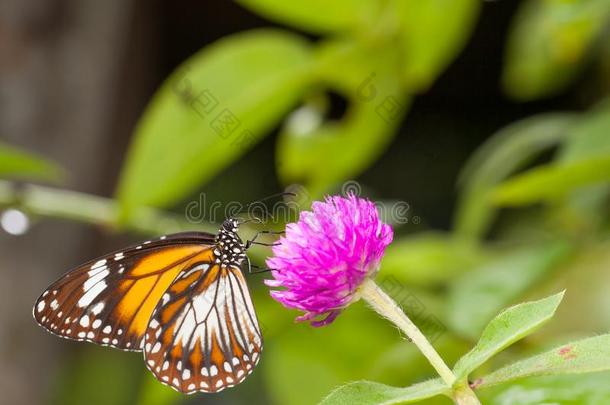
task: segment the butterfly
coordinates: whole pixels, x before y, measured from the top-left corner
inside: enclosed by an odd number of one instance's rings
[[[254,307],[240,265],[247,259],[246,251],[255,238],[244,244],[237,233],[240,223],[235,219],[226,219],[216,235],[194,232],[173,234],[110,254],[86,263],[67,273],[45,290],[36,302],[33,310],[34,318],[46,330],[61,337],[81,341],[87,341],[128,351],[143,351],[146,366],[159,381],[183,393],[189,394],[201,391],[209,393],[217,392],[240,383],[251,373],[258,362],[262,347],[262,336]]]

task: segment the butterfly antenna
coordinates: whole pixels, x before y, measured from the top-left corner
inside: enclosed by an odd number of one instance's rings
[[[245,219],[239,222],[239,224],[240,226],[247,223],[253,222],[257,222],[261,224],[263,223],[263,220],[261,218],[254,216],[252,217],[254,218],[246,219]]]

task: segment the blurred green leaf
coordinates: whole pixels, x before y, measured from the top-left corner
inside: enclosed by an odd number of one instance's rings
[[[376,107],[368,103],[357,102],[351,106],[345,118],[340,121],[328,122],[303,134],[295,127],[286,127],[280,135],[277,154],[277,165],[280,178],[284,184],[298,183],[306,186],[312,198],[319,197],[337,183],[355,177],[374,162],[387,147],[395,134],[395,130],[404,113],[407,101],[404,97],[400,96],[390,100],[388,108],[401,110],[387,122],[377,113]],[[295,114],[302,113],[298,110]]]
[[[138,381],[144,372],[141,355],[131,354],[89,345],[76,353],[76,357],[64,362],[58,380],[54,385],[50,403],[58,405],[124,405],[133,404],[135,389],[138,385]]]
[[[477,380],[476,385],[481,388],[504,383],[527,377],[547,375],[591,373],[610,370],[610,333],[565,344],[549,351],[517,362],[501,368],[486,376]]]
[[[520,121],[501,130],[494,135],[479,148],[469,160],[460,174],[458,184],[461,190],[454,222],[455,231],[458,235],[473,238],[479,238],[486,232],[495,215],[496,209],[490,202],[487,196],[495,185],[511,174],[529,164],[543,152],[558,144],[570,134],[569,130],[576,119],[574,114],[557,113],[540,115]]]
[[[290,116],[279,137],[276,157],[278,174],[284,184],[298,183],[305,185],[312,198],[318,197],[340,182],[356,176],[375,161],[387,147],[395,134],[408,105],[408,99],[396,85],[399,80],[396,68],[396,56],[388,49],[370,51],[357,45],[332,42],[323,46],[317,55],[317,71],[320,81],[346,97],[349,104],[343,117],[325,121],[324,111],[314,103],[306,104]],[[353,72],[351,66],[358,66]]]
[[[21,149],[2,143],[0,143],[0,178],[37,180],[52,181],[57,182],[62,180],[65,175],[63,169],[53,162]]]
[[[495,188],[491,195],[492,202],[499,206],[520,206],[545,201],[553,201],[563,198],[569,193],[583,186],[610,182],[610,156],[583,160],[571,163],[559,164],[555,163],[541,166],[509,179]]]
[[[265,17],[278,22],[288,24],[304,30],[319,33],[335,31],[342,31],[358,29],[371,23],[379,12],[380,6],[379,2],[374,0],[336,0],[332,1],[316,0],[295,0],[288,2],[280,0],[237,0],[241,5]]]
[[[403,77],[407,88],[417,91],[426,90],[463,47],[472,32],[480,7],[480,1],[474,0],[408,0],[392,2],[399,9],[395,12],[399,17],[399,26],[402,52],[403,56]]]
[[[164,83],[151,102],[138,125],[119,184],[118,196],[124,210],[140,205],[167,206],[183,198],[243,154],[265,135],[301,96],[309,77],[310,63],[309,46],[299,37],[279,30],[257,30],[227,37],[204,49],[189,59]]]
[[[433,374],[423,374],[421,370],[431,370],[428,361],[422,354],[416,346],[412,344],[407,344],[403,341],[399,341],[385,348],[385,349],[367,373],[367,379],[373,381],[383,381],[386,385],[403,386],[435,375]],[[472,347],[462,340],[454,337],[450,333],[445,333],[430,342],[447,364],[453,364],[465,353]],[[421,321],[418,326],[427,337],[430,337]],[[417,318],[409,314],[408,315],[414,322]]]
[[[542,280],[564,260],[571,251],[570,245],[564,242],[553,242],[523,249],[513,250],[506,253],[457,279],[452,285],[447,298],[447,320],[452,330],[472,339],[476,338],[488,322],[503,308],[512,303],[538,282]]]
[[[495,405],[559,405],[598,405],[610,403],[610,384],[608,384],[610,373],[599,373],[601,374],[585,375],[555,376],[531,378],[505,386],[501,386],[484,390],[479,394],[484,404]]]
[[[369,371],[389,346],[401,340],[399,334],[383,320],[361,303],[355,303],[342,313],[337,320],[330,325],[323,328],[314,328],[307,324],[295,324],[292,319],[267,325],[265,353],[261,361],[269,395],[277,404],[308,405],[318,402],[334,388],[350,381],[368,378]],[[430,366],[421,371],[432,373]],[[359,338],[354,340],[355,332]]]
[[[458,361],[454,368],[454,372],[458,381],[465,379],[469,374],[500,351],[517,341],[530,334],[553,316],[563,297],[564,293],[562,292],[541,300],[519,304],[505,310],[490,322],[484,330],[478,343],[473,349]]]
[[[445,282],[454,278],[459,274],[466,272],[484,260],[488,256],[478,246],[465,240],[438,233],[420,233],[413,236],[404,237],[393,242],[387,249],[381,266],[384,275],[394,275],[399,279],[411,285],[429,286]]]
[[[424,399],[447,393],[450,389],[439,379],[434,379],[404,388],[393,387],[378,383],[369,381],[358,381],[346,384],[334,390],[318,404],[322,405],[384,405],[399,404],[417,402]]]
[[[556,160],[561,163],[568,163],[596,157],[610,156],[610,101],[606,100],[582,116],[570,131],[571,136],[565,139]],[[590,233],[604,223],[604,218],[607,214],[605,207],[610,190],[610,186],[606,183],[584,187],[571,194],[565,201],[561,201],[556,209],[555,218],[564,225],[568,225],[571,230],[576,230],[582,233]]]
[[[610,156],[610,123],[610,99],[606,99],[588,112],[582,115],[576,124],[570,130],[571,136],[565,139],[558,154],[558,159],[562,162],[575,162],[587,158],[595,157]]]
[[[531,100],[556,94],[565,88],[583,67],[594,43],[602,31],[610,16],[610,3],[606,0],[579,0],[575,1],[555,0],[527,0],[521,4],[509,34],[503,77],[504,88],[512,97],[522,100]]]

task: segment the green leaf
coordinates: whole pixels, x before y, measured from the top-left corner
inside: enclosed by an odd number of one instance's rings
[[[63,169],[56,164],[34,154],[0,142],[0,178],[37,180],[54,181],[60,181],[65,175]]]
[[[509,34],[504,70],[502,79],[505,90],[514,98],[522,100],[531,100],[556,94],[565,88],[581,70],[590,53],[592,46],[601,33],[610,15],[610,3],[606,0],[573,1],[557,0],[527,0],[521,4]]]
[[[147,108],[138,125],[119,184],[118,198],[126,211],[137,205],[169,206],[195,190],[244,153],[265,135],[300,97],[309,78],[310,66],[309,46],[299,37],[279,30],[256,30],[225,38],[199,52],[184,63],[161,87]]]
[[[499,131],[480,147],[469,160],[460,174],[458,184],[461,190],[459,202],[454,221],[455,231],[458,235],[477,239],[485,233],[494,218],[497,208],[491,204],[487,196],[495,185],[516,171],[526,166],[543,152],[558,144],[570,134],[569,130],[575,119],[575,114],[557,114],[540,115],[523,120],[509,126]]]
[[[610,182],[610,156],[588,159],[570,163],[561,164],[555,163],[541,166],[514,177],[496,187],[491,196],[493,203],[499,206],[520,206],[544,201],[549,202],[564,198],[569,193],[584,186]]]
[[[272,402],[277,404],[308,405],[318,402],[334,388],[350,381],[371,377],[366,373],[377,363],[377,359],[386,353],[386,348],[401,341],[394,328],[388,328],[384,321],[362,303],[353,303],[333,324],[323,328],[313,328],[307,324],[294,324],[294,317],[298,315],[295,311],[289,312],[270,299],[267,295],[264,300],[255,301],[263,318],[261,321],[267,342],[262,368],[265,377],[266,387]],[[422,367],[420,372],[425,373],[431,372],[430,368]],[[428,378],[430,374],[417,375],[420,380]],[[354,339],[354,331],[358,331],[358,339]],[[388,382],[381,379],[382,384]]]
[[[484,390],[479,394],[482,403],[492,405],[560,405],[597,405],[610,403],[610,373],[605,373],[586,375],[554,376],[530,378],[525,380]]]
[[[517,362],[501,368],[484,377],[476,380],[476,386],[482,388],[504,383],[528,377],[547,375],[576,374],[606,371],[610,370],[610,333],[565,344],[546,352]]]
[[[404,0],[393,3],[399,9],[395,12],[399,17],[399,25],[401,44],[401,50],[403,54],[403,77],[407,87],[416,91],[422,91],[427,89],[464,46],[472,31],[478,15],[481,3],[476,0]]]
[[[510,251],[491,260],[474,270],[466,273],[451,285],[447,301],[447,318],[450,328],[463,336],[474,339],[478,336],[488,322],[503,308],[512,303],[547,276],[563,262],[571,251],[570,244],[560,241]]]
[[[608,134],[610,131],[610,99],[606,99],[588,112],[582,115],[576,124],[570,130],[571,136],[566,138],[562,145],[557,158],[562,162],[575,162],[586,158],[606,156],[610,155],[610,138]]]
[[[553,316],[565,293],[562,292],[538,301],[524,303],[508,308],[491,321],[484,330],[478,343],[473,349],[458,361],[454,368],[454,372],[458,381],[466,378],[470,373],[496,354],[515,342],[530,334]]]
[[[277,160],[278,173],[283,184],[299,183],[306,186],[312,198],[319,197],[334,185],[358,175],[373,163],[387,147],[395,134],[395,130],[403,115],[407,104],[406,98],[397,94],[390,103],[388,108],[400,110],[387,119],[379,115],[374,104],[356,102],[343,120],[324,124],[310,131],[302,133],[293,126],[286,127],[281,133],[278,141]]]
[[[410,285],[430,286],[445,282],[454,278],[458,275],[466,272],[486,260],[487,254],[479,249],[477,245],[461,239],[438,233],[422,233],[412,236],[404,237],[394,241],[387,249],[383,257],[382,267],[384,275],[393,275]]]
[[[336,0],[332,1],[318,0],[295,0],[288,2],[280,0],[237,0],[241,5],[265,17],[278,22],[288,24],[304,30],[319,33],[338,31],[354,30],[365,25],[370,25],[372,19],[379,14],[380,6],[377,1],[369,0]]]
[[[358,381],[347,384],[336,389],[320,402],[319,405],[383,405],[400,404],[416,402],[424,399],[439,395],[447,394],[451,390],[439,379],[435,379],[404,388],[393,387],[374,382],[366,381]]]
[[[279,177],[284,184],[298,183],[306,186],[312,198],[318,197],[339,183],[358,175],[375,161],[387,147],[395,134],[408,106],[408,99],[396,85],[399,80],[396,68],[396,55],[389,49],[368,50],[350,41],[334,41],[323,45],[317,55],[317,75],[327,86],[345,96],[350,105],[341,119],[324,120],[324,102],[317,99],[312,100],[290,116],[278,139],[276,163]]]
[[[565,139],[556,160],[561,163],[567,163],[597,157],[610,156],[610,104],[608,98],[593,109],[582,116],[570,131],[571,136]],[[597,184],[579,189],[558,205],[554,217],[559,219],[560,223],[581,234],[592,233],[605,222],[606,211],[605,207],[610,190],[610,184]]]
[[[423,380],[435,375],[428,361],[414,344],[405,344],[404,340],[399,340],[386,347],[382,354],[376,360],[365,376],[359,376],[371,381],[380,381],[387,385],[403,387],[410,383]],[[449,333],[444,333],[442,337],[431,341],[435,349],[446,363],[454,364],[470,347],[463,339],[455,338]],[[428,305],[418,315],[427,316],[434,313]],[[429,338],[429,334],[420,322],[418,326],[423,333]],[[408,315],[417,325],[417,317],[405,311]],[[397,302],[404,309],[402,303]]]

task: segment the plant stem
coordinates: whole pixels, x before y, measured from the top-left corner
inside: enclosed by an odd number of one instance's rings
[[[444,382],[450,387],[453,387],[456,381],[456,377],[420,330],[417,327],[388,295],[382,290],[377,285],[373,280],[367,278],[360,287],[360,292],[361,296],[375,311],[395,324],[406,334],[428,360]],[[481,405],[475,394],[467,387],[468,389],[461,388],[455,391],[454,400],[457,404],[464,405]]]
[[[464,405],[482,405],[476,396],[476,395],[469,386],[465,386],[454,390],[454,400],[457,404]]]
[[[31,215],[69,220],[101,226],[112,229],[118,229],[122,228],[139,233],[150,235],[157,235],[188,230],[197,230],[211,232],[215,232],[215,228],[208,224],[189,222],[182,216],[149,207],[143,207],[135,211],[129,221],[123,224],[118,222],[119,207],[115,200],[89,194],[44,186],[29,184],[17,184],[0,180],[0,207],[16,207]]]

